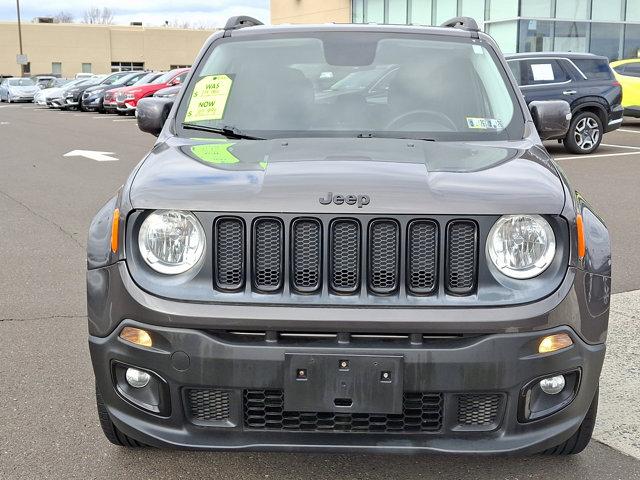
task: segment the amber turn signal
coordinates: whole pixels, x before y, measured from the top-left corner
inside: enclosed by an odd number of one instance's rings
[[[133,327],[124,327],[120,333],[120,338],[131,343],[141,346],[146,347],[152,347],[153,342],[149,333],[145,330]]]
[[[538,351],[540,353],[548,353],[556,351],[571,346],[573,342],[570,336],[565,333],[556,334],[547,336],[542,338],[539,344]]]
[[[117,207],[114,211],[113,215],[111,233],[111,251],[116,254],[118,250],[119,232],[119,227],[120,213]]]
[[[577,252],[580,259],[584,259],[586,252],[586,248],[584,227],[582,215],[578,214],[576,217],[577,239]]]

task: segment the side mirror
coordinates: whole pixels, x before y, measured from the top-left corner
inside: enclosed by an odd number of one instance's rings
[[[563,138],[568,132],[572,115],[569,103],[562,100],[551,100],[547,101],[534,101],[530,103],[529,108],[536,128],[541,139],[545,140]]]
[[[137,122],[140,130],[158,136],[162,130],[165,122],[173,105],[174,100],[170,98],[162,98],[150,97],[141,99],[137,105]]]

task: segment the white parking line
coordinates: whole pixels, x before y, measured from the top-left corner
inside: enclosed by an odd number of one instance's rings
[[[639,151],[616,153],[605,154],[589,155],[579,156],[581,155],[562,157],[555,157],[554,160],[560,160],[581,159],[579,158],[586,159],[598,158],[616,156],[636,155],[640,155],[640,149]]]
[[[114,119],[113,122],[124,122],[134,121],[138,120],[135,118],[128,118],[126,119]]]
[[[640,133],[640,130],[633,130],[620,128],[615,131],[630,133]]]
[[[623,145],[611,144],[606,144],[602,143],[599,145],[603,146],[619,148],[628,149],[640,150],[640,147],[634,146]]]
[[[108,119],[109,117],[105,115],[100,115],[98,116],[94,116],[90,118],[97,119]]]

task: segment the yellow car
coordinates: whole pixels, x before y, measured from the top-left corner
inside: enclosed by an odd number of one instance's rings
[[[614,71],[615,76],[622,86],[623,93],[622,104],[624,108],[624,115],[635,117],[640,117],[640,58],[629,59],[621,60],[610,63],[611,67]]]

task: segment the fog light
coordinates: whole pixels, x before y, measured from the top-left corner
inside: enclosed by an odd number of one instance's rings
[[[555,395],[560,393],[564,389],[565,385],[565,376],[561,375],[554,376],[542,379],[539,383],[541,390],[545,393],[549,395]]]
[[[152,347],[153,342],[149,333],[142,329],[131,327],[124,327],[119,336],[124,340],[134,344],[146,347]]]
[[[570,336],[565,333],[556,334],[547,336],[542,338],[539,344],[538,351],[540,353],[548,353],[556,351],[571,346],[573,342]]]
[[[131,387],[138,388],[142,388],[148,385],[151,378],[149,374],[143,371],[133,368],[127,368],[125,377],[127,382]],[[563,387],[564,385],[564,378],[563,380]]]

